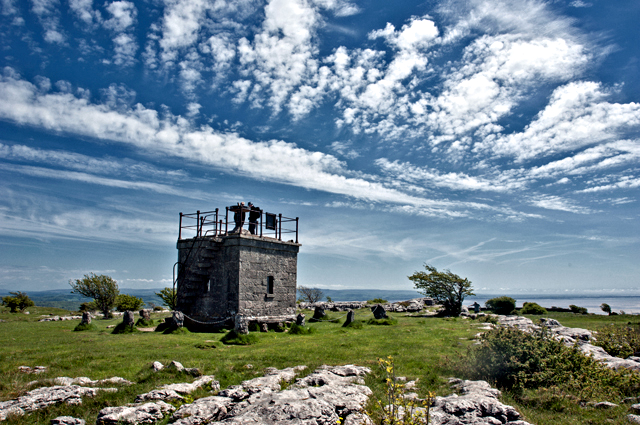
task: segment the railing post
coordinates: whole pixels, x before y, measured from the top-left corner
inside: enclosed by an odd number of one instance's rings
[[[281,241],[282,227],[282,215],[280,212],[279,217],[279,231],[278,240]]]
[[[200,210],[198,210],[197,213],[196,230],[196,237],[200,236]]]
[[[214,236],[218,236],[218,230],[219,232],[218,223],[218,214],[219,210],[217,207],[215,210],[215,215]]]
[[[225,235],[228,235],[228,218],[229,208],[227,205],[226,209],[225,226]]]
[[[264,236],[263,235],[263,213],[264,212],[260,211],[260,237]]]
[[[183,214],[181,211],[179,214],[180,218],[179,223],[179,233],[178,240],[181,240],[182,221]]]
[[[295,242],[298,243],[298,229],[299,217],[296,217],[296,238]]]

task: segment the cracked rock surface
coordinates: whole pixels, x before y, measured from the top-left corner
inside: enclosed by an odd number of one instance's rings
[[[498,316],[498,325],[508,327],[514,327],[526,332],[530,332],[538,329],[542,326],[548,328],[554,338],[571,347],[577,344],[578,349],[584,354],[593,358],[602,363],[607,367],[613,369],[625,368],[633,370],[640,371],[640,361],[635,357],[630,357],[625,359],[609,355],[604,349],[591,343],[595,338],[591,331],[579,328],[571,328],[563,326],[556,320],[552,319],[540,319],[540,326],[536,325],[532,320],[525,317],[515,316]]]
[[[0,402],[0,420],[5,420],[9,414],[21,415],[48,407],[56,404],[63,403],[71,405],[77,405],[82,403],[82,397],[95,397],[99,391],[117,392],[117,388],[88,388],[75,385],[64,386],[42,387],[28,392],[16,399],[3,402]]]

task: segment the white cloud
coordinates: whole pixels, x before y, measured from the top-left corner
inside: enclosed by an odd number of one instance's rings
[[[136,24],[137,14],[137,10],[134,3],[126,1],[114,1],[106,6],[106,10],[110,13],[111,17],[103,23],[104,26],[116,32],[124,32],[128,30]]]
[[[97,10],[93,9],[93,0],[69,0],[69,7],[81,21],[83,21],[86,26],[92,27],[102,21],[102,18],[100,14]]]
[[[622,104],[610,103],[605,100],[609,93],[603,91],[599,83],[591,82],[574,82],[558,88],[552,95],[548,105],[538,115],[522,132],[503,136],[496,140],[485,143],[484,147],[502,155],[512,155],[519,161],[561,153],[625,137],[629,133],[636,132],[640,127],[640,104],[634,103]]]
[[[261,142],[252,142],[233,133],[220,133],[209,127],[192,128],[188,120],[178,116],[159,117],[157,112],[137,104],[125,113],[113,110],[105,105],[92,104],[83,98],[77,98],[68,93],[40,94],[34,85],[24,80],[17,80],[10,76],[4,76],[0,81],[0,118],[22,125],[33,126],[47,130],[123,143],[134,146],[151,154],[169,155],[220,168],[238,174],[352,197],[369,201],[405,205],[413,212],[449,215],[467,215],[469,210],[501,211],[486,204],[435,200],[418,197],[357,177],[350,177],[345,165],[332,156],[299,148],[294,144],[276,140]],[[452,212],[460,208],[465,211]]]
[[[533,205],[537,207],[551,210],[555,210],[581,214],[589,214],[594,212],[588,208],[579,206],[572,201],[568,199],[553,195],[538,195],[531,198],[529,202]]]
[[[59,0],[31,0],[32,6],[32,12],[37,15],[38,19],[44,30],[43,38],[47,43],[64,44],[66,40],[66,37],[60,28],[60,12],[59,14],[60,4]]]

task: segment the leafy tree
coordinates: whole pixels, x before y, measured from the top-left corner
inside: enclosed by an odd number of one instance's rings
[[[176,309],[177,301],[177,295],[175,290],[171,287],[166,287],[156,294],[163,302],[164,305],[172,311]]]
[[[141,298],[126,294],[119,294],[116,298],[115,303],[116,309],[121,312],[128,311],[126,310],[132,311],[136,311],[140,309],[144,305],[144,301]]]
[[[475,295],[472,290],[471,283],[468,279],[464,279],[448,270],[439,272],[435,267],[425,264],[425,268],[428,272],[418,271],[408,277],[414,284],[415,288],[421,290],[421,293],[432,298],[439,304],[444,306],[444,314],[451,316],[459,316],[463,302],[465,297]]]
[[[98,308],[95,302],[93,301],[89,301],[91,302],[85,302],[81,303],[79,310],[80,312],[91,311],[97,310]]]
[[[303,286],[298,286],[299,300],[303,302],[313,303],[317,302],[321,300],[323,296],[323,292],[318,288],[311,288]]]
[[[509,315],[515,310],[516,300],[510,297],[506,296],[499,297],[493,298],[485,302],[485,306],[492,311],[497,314],[504,315]]]
[[[602,303],[600,307],[602,311],[608,314],[609,315],[611,315],[612,311],[611,312],[611,307],[606,303]]]
[[[521,314],[542,315],[547,314],[547,310],[543,307],[533,302],[524,302],[523,307],[520,311]]]
[[[586,314],[588,313],[588,309],[584,307],[580,307],[575,305],[569,305],[569,307],[572,313],[581,314]]]
[[[110,309],[115,305],[116,298],[119,294],[119,289],[116,281],[110,277],[105,275],[97,275],[91,272],[89,275],[85,275],[83,279],[70,280],[69,283],[72,288],[72,293],[77,293],[89,298],[93,298],[98,308],[103,314],[105,319],[110,317]]]
[[[25,293],[19,292],[10,292],[11,295],[2,298],[2,305],[9,307],[11,313],[16,313],[24,310],[28,307],[36,305]]]

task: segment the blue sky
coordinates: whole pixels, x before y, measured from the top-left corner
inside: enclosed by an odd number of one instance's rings
[[[640,293],[638,198],[640,183],[640,4],[636,1],[414,1],[279,0],[265,1],[186,0],[112,1],[72,0],[1,0],[0,160],[0,290],[42,290],[68,287],[68,281],[90,272],[110,274],[122,287],[155,288],[171,285],[179,214],[251,201],[266,210],[300,218],[299,284],[329,288],[412,289],[407,277],[427,262],[469,278],[479,293]]]

